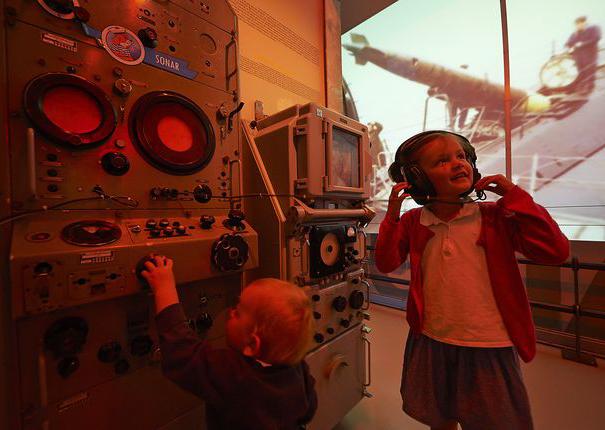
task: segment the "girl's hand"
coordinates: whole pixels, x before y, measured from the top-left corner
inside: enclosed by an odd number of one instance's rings
[[[403,191],[412,187],[408,182],[399,182],[393,186],[389,197],[389,201],[386,216],[390,217],[393,221],[398,221],[400,216],[402,201],[409,195]]]
[[[511,189],[516,185],[507,179],[503,174],[499,174],[497,175],[491,175],[481,178],[475,185],[475,190],[485,190],[493,192],[501,196],[503,196]]]

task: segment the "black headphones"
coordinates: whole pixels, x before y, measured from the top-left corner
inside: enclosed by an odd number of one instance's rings
[[[477,157],[475,150],[466,137],[459,134],[443,130],[432,130],[419,133],[411,137],[402,143],[396,151],[394,161],[390,166],[388,170],[389,177],[396,183],[406,181],[412,186],[408,191],[416,203],[423,205],[429,202],[431,198],[436,196],[436,191],[432,183],[419,165],[411,160],[412,155],[423,146],[436,138],[440,136],[452,136],[456,138],[465,152],[466,158],[472,166],[473,174],[472,185],[470,189],[464,193],[460,194],[461,198],[465,197],[473,191],[475,183],[482,177],[476,166]]]

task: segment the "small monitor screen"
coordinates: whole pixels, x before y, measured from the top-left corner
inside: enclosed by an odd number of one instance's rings
[[[333,126],[332,131],[332,148],[330,172],[330,183],[334,186],[338,186],[356,188],[360,188],[359,167],[359,147],[360,141],[359,136],[339,128]]]

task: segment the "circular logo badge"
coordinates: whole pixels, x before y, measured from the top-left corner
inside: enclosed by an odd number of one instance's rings
[[[109,54],[118,61],[127,65],[135,65],[139,64],[143,61],[145,54],[144,46],[137,36],[129,30],[120,26],[108,26],[102,32],[101,39],[104,47]]]

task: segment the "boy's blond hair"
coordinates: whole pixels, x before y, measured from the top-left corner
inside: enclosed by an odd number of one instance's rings
[[[255,281],[248,285],[243,291],[240,302],[246,304],[246,310],[254,322],[254,331],[260,340],[260,350],[258,359],[272,364],[293,365],[299,363],[304,357],[308,351],[313,330],[312,312],[310,302],[304,291],[292,283],[273,278],[263,278]]]

